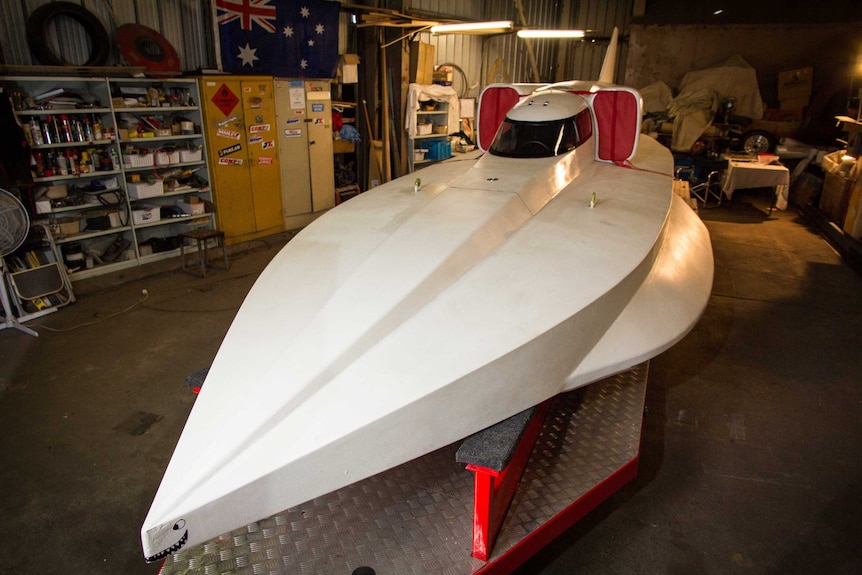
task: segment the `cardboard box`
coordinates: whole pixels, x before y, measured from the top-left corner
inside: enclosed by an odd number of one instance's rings
[[[193,203],[189,203],[181,201],[177,201],[176,204],[185,214],[195,215],[203,215],[205,212],[205,203],[201,202]]]
[[[412,42],[410,49],[410,82],[421,84],[433,84],[434,67],[435,49],[433,45],[420,42]]]
[[[56,199],[63,198],[67,197],[68,193],[66,184],[55,184],[48,186],[45,190],[45,196],[50,199]]]
[[[841,130],[851,133],[857,133],[862,132],[862,122],[859,122],[847,116],[836,116],[836,120],[841,121]]]
[[[825,173],[824,183],[818,205],[818,209],[831,221],[843,228],[848,202],[850,175],[855,159],[845,155],[845,151],[841,150],[825,155],[820,165]]]
[[[353,153],[355,150],[355,143],[351,141],[338,139],[340,140],[333,140],[333,153]]]
[[[448,66],[442,66],[433,72],[433,83],[446,86],[451,86],[453,81],[453,69]]]
[[[779,101],[784,102],[790,100],[805,98],[808,101],[812,92],[813,67],[803,67],[785,71],[779,73],[778,78],[778,97]]]
[[[355,54],[343,54],[340,58],[338,72],[342,84],[358,83],[358,66],[360,59],[359,55]]]
[[[64,217],[62,218],[57,218],[54,222],[55,229],[51,230],[58,236],[67,236],[76,234],[81,231],[81,220],[70,217]]]
[[[820,199],[818,203],[818,209],[831,221],[843,227],[845,212],[844,208],[845,204],[845,198],[847,194],[849,180],[845,175],[838,173],[826,173]]]
[[[854,169],[855,177],[853,186],[849,192],[849,199],[843,227],[845,233],[857,240],[862,239],[862,180],[859,176],[862,165],[862,158],[858,158]]]

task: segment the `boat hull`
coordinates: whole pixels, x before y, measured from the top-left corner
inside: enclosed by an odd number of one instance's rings
[[[423,179],[419,192],[413,190],[413,175],[362,194],[315,221],[287,245],[256,282],[224,340],[189,419],[142,530],[145,557],[155,559],[176,546],[200,542],[370,476],[458,440],[555,395],[625,369],[666,349],[691,329],[705,306],[712,283],[712,254],[705,226],[672,191],[670,153],[652,140],[643,139],[629,169],[576,156],[530,164],[487,156],[479,160],[443,163],[415,174]]]

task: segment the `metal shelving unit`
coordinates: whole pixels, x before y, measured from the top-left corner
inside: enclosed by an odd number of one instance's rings
[[[190,229],[215,226],[199,87],[196,79],[15,76],[0,77],[0,87],[11,96],[17,117],[29,136],[34,159],[34,221],[48,225],[73,281],[179,255],[179,234]],[[162,182],[164,192],[139,199],[129,192],[131,184]],[[194,198],[206,207],[204,213],[180,214],[181,205],[187,207]],[[135,211],[145,206],[153,218],[136,224]],[[154,159],[150,162],[130,162],[130,155],[142,159],[148,154]],[[173,188],[171,182],[193,181],[195,185]],[[40,198],[45,191],[68,198]],[[157,162],[160,153],[167,161]]]

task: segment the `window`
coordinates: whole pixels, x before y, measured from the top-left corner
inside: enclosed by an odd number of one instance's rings
[[[582,144],[592,136],[592,122],[590,110],[586,109],[571,117],[561,120],[536,122],[511,120],[507,118],[500,127],[489,152],[494,155],[506,157],[534,158],[551,157],[569,152]]]

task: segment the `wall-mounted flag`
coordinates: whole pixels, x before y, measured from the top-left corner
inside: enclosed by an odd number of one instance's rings
[[[338,57],[338,30],[340,3],[323,0],[215,0],[223,72],[234,74],[249,74],[285,77],[327,78],[335,77]]]

